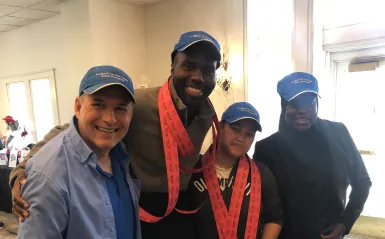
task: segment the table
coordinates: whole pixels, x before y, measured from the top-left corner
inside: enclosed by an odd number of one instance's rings
[[[12,211],[12,198],[11,189],[9,186],[9,176],[13,168],[9,168],[8,166],[0,166],[0,211],[5,211],[3,212],[11,213]]]

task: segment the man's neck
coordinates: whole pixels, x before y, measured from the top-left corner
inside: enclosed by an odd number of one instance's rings
[[[74,123],[77,130],[80,136],[91,150],[96,154],[98,164],[101,169],[106,172],[112,173],[111,160],[109,154],[110,154],[110,150],[106,151],[105,150],[101,150],[89,141],[85,139],[82,136],[82,132],[79,126],[77,118],[75,116],[74,121]]]
[[[238,159],[238,158],[233,157],[228,155],[227,153],[223,152],[223,150],[219,150],[216,156],[216,166],[217,166],[224,169],[228,169],[233,167],[236,163]]]
[[[101,153],[96,153],[97,159],[98,164],[100,168],[104,171],[112,174],[111,158],[110,157],[109,152],[105,152]]]

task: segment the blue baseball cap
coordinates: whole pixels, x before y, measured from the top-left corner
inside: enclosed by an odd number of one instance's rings
[[[176,52],[182,52],[188,48],[189,47],[197,43],[202,42],[206,42],[210,44],[213,48],[214,51],[216,55],[216,60],[221,61],[221,52],[220,54],[221,48],[219,42],[213,37],[209,34],[203,31],[191,31],[185,33],[181,35],[179,41],[175,44],[174,49],[171,55],[172,59]]]
[[[85,75],[82,80],[80,84],[79,91],[79,96],[83,94],[83,93],[88,94],[92,94],[106,87],[114,85],[119,85],[125,88],[128,92],[132,98],[135,104],[134,90],[133,83],[131,79],[125,72],[118,68],[113,66],[97,66],[91,68]]]
[[[262,128],[260,122],[260,117],[258,112],[250,103],[246,102],[238,102],[229,106],[223,114],[221,120],[231,124],[240,120],[246,119],[250,119],[254,120],[257,124],[257,130],[261,132]]]
[[[284,100],[289,101],[302,94],[308,92],[313,93],[319,96],[318,92],[319,92],[317,79],[312,75],[308,73],[302,72],[295,72],[293,73],[288,75],[278,82],[277,87],[277,91],[278,93]]]

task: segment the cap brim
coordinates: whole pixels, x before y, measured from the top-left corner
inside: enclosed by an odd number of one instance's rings
[[[318,94],[319,93],[313,90],[304,90],[306,91],[302,91],[298,93],[286,101],[290,101],[302,94],[307,93],[313,93],[317,95],[317,96],[321,98],[322,97]]]
[[[250,119],[255,121],[257,124],[257,131],[262,132],[262,128],[260,122],[256,119],[252,117],[242,117],[238,118],[239,117],[235,118],[232,118],[224,120],[229,123],[230,124],[231,124],[238,121],[246,119]]]
[[[198,43],[205,42],[210,43],[210,44],[214,49],[215,47],[215,52],[217,53],[217,57],[216,55],[218,61],[221,61],[221,57],[220,48],[219,50],[215,43],[207,39],[199,39],[201,40],[197,40],[189,44],[183,46],[176,50],[177,51],[182,52],[191,46]]]
[[[117,85],[124,87],[129,93],[132,98],[134,103],[136,103],[136,101],[133,92],[132,92],[123,84],[119,83],[115,82],[117,83],[101,84],[96,84],[98,85],[91,86],[83,90],[83,93],[88,94],[93,94],[98,91],[102,89],[110,86]]]

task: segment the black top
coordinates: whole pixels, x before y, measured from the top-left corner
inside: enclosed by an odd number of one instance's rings
[[[187,209],[189,210],[196,209],[201,206],[200,210],[195,214],[193,216],[196,234],[198,239],[212,239],[219,238],[211,204],[206,185],[204,180],[203,173],[197,173],[192,176],[186,193],[183,199],[184,204],[181,209]],[[282,225],[283,223],[283,212],[281,206],[280,198],[279,198],[274,177],[270,170],[262,163],[258,162],[257,165],[260,172],[262,193],[261,198],[262,201],[258,232],[258,236],[255,238],[260,238],[261,234],[262,226],[265,223],[274,223]],[[251,189],[250,182],[250,171],[245,190],[245,193],[241,209],[238,227],[238,238],[244,238]],[[228,179],[218,178],[222,195],[226,206],[229,207],[238,165],[237,163],[231,171]],[[195,168],[200,168],[201,166],[199,161]]]
[[[267,138],[256,143],[253,159],[263,161],[272,171],[277,181],[285,213],[285,224],[279,238],[292,239],[319,239],[321,231],[335,223],[343,222],[346,227],[348,233],[361,212],[368,195],[371,182],[362,159],[344,124],[318,119],[308,132],[294,133],[282,126],[283,122],[281,120],[280,131]],[[352,187],[349,204],[345,207],[346,192],[349,183]]]
[[[171,214],[164,218],[160,221],[155,223],[148,223],[141,221],[142,238],[145,239],[196,239],[195,229],[194,225],[193,216],[189,215],[180,214],[174,210]],[[168,199],[168,193],[143,193],[142,191],[141,195],[140,206],[144,208],[148,212],[156,216],[163,216],[166,210]],[[184,198],[185,191],[181,191],[179,195],[179,199],[177,207],[182,208],[178,205],[181,203],[181,198]]]

